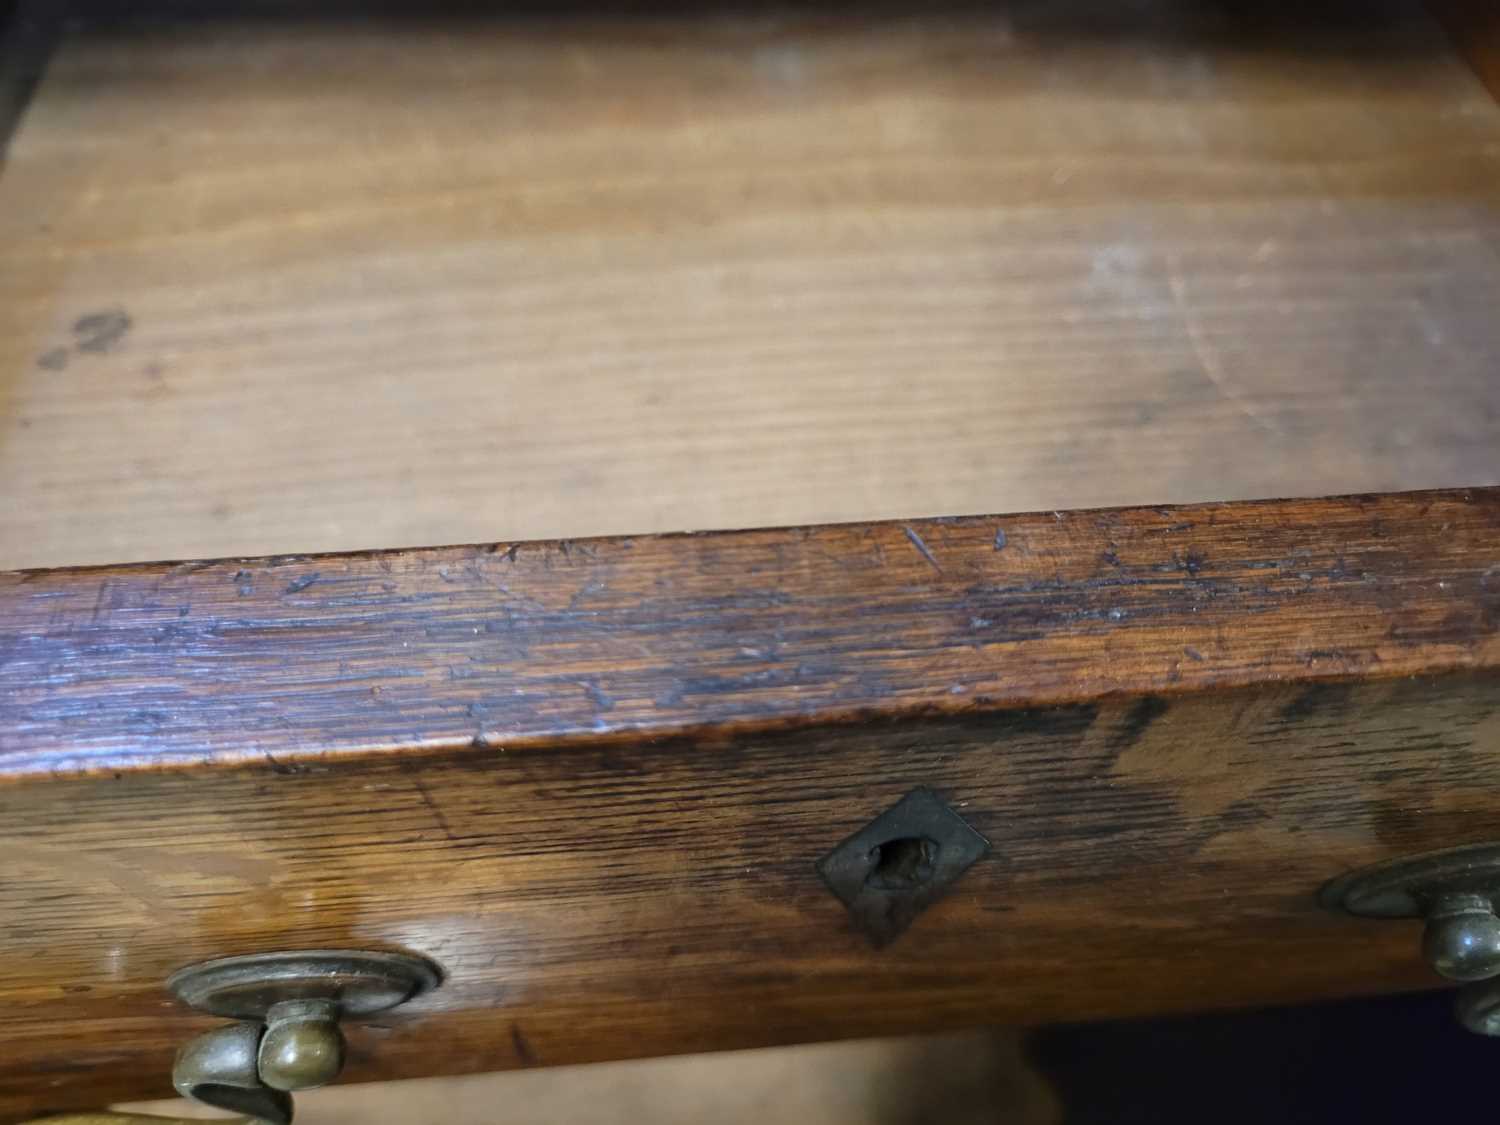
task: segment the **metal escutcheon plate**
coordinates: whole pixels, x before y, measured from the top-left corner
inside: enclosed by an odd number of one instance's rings
[[[1334,879],[1321,890],[1318,902],[1327,909],[1369,918],[1402,918],[1423,916],[1429,903],[1438,896],[1456,893],[1500,898],[1500,844],[1485,843],[1403,858],[1356,871]]]
[[[331,950],[282,952],[223,958],[194,965],[176,972],[167,980],[167,988],[184,1003],[203,1012],[239,1020],[262,1020],[272,1005],[285,1000],[314,999],[336,1001],[343,1015],[357,1017],[387,1010],[437,986],[442,976],[432,963],[409,955],[365,951]]]

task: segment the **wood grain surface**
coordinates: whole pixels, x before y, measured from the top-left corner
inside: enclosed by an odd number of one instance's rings
[[[1495,492],[1053,515],[1051,508],[1499,481],[1500,111],[1416,0],[1384,0],[1313,18],[1271,6],[1056,0],[1046,5],[745,8],[391,18],[360,6],[77,5],[0,171],[0,567],[278,553],[279,558],[0,576],[0,1120],[166,1093],[171,1051],[197,1027],[160,990],[169,971],[206,956],[299,946],[358,945],[426,952],[448,970],[448,985],[407,1012],[352,1030],[351,1082],[848,1036],[1273,1002],[1428,984],[1412,929],[1321,916],[1311,892],[1351,865],[1500,835]],[[990,839],[993,851],[895,943],[875,952],[813,871],[817,858],[917,785],[932,786]],[[1023,509],[1039,515],[587,542],[579,536]],[[307,552],[466,540],[480,547],[313,558]],[[1459,39],[1483,74],[1485,39]]]
[[[408,1009],[353,1030],[350,1080],[476,1071],[856,1035],[1265,1003],[1429,984],[1411,926],[1331,917],[1313,902],[1320,883],[1356,864],[1500,836],[1500,489],[1031,515],[690,536],[483,546],[396,553],[17,573],[0,577],[0,808],[7,876],[0,886],[0,1114],[19,1115],[163,1093],[173,1046],[205,1022],[178,1011],[160,986],[169,971],[205,957],[279,948],[349,946],[408,949],[438,960],[448,981]],[[993,849],[890,946],[876,951],[815,873],[818,858],[917,785],[932,787],[989,840]]]
[[[246,761],[287,767],[345,753],[465,748],[494,753],[609,737],[651,738],[706,727],[772,727],[1064,703],[1101,696],[1201,690],[1298,678],[1392,677],[1490,665],[1500,653],[1496,624],[1500,591],[1500,489],[1335,499],[1047,513],[693,535],[479,545],[421,550],[0,573],[0,774],[18,776]]]
[[[1495,483],[1500,430],[1499,109],[1417,0],[1353,4],[1316,19],[1295,6],[1053,0],[1046,4],[724,8],[689,4],[689,11],[371,18],[349,3],[278,19],[216,5],[149,5],[70,25],[48,67],[0,174],[0,567],[256,554]]]

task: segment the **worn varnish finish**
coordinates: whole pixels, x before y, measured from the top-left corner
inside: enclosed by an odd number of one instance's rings
[[[381,554],[21,573],[0,577],[0,810],[6,867],[0,890],[0,1114],[19,1114],[163,1092],[172,1047],[202,1021],[175,1010],[159,984],[172,969],[207,956],[300,946],[351,945],[409,949],[437,959],[450,975],[441,991],[353,1033],[352,1079],[491,1069],[1004,1020],[1022,1022],[1287,1000],[1425,984],[1412,926],[1364,924],[1319,913],[1313,891],[1347,866],[1500,834],[1500,490],[1068,513],[623,540],[501,544]],[[826,851],[918,784],[935,788],[994,848],[890,947],[875,952],[813,870]]]
[[[1494,624],[1500,590],[1496,489],[1383,497],[1052,513],[730,533],[473,546],[363,554],[20,572],[0,576],[4,632],[0,774],[26,774],[252,760],[292,769],[300,759],[386,749],[471,749],[499,754],[590,739],[675,735],[692,729],[858,721],[1067,702],[1118,693],[1181,692],[1285,680],[1367,675],[1390,677],[1488,665],[1500,652]]]

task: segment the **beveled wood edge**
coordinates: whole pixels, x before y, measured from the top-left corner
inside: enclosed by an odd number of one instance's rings
[[[1351,681],[1500,668],[1500,486],[1402,493],[1027,513],[779,528],[0,572],[0,704],[0,778],[261,762],[289,770],[330,757],[549,749],[678,738],[709,742],[735,734],[1057,705],[1143,694],[1177,695],[1270,683]],[[455,733],[451,718],[413,720],[407,733],[330,731],[314,724],[233,734],[226,726],[199,727],[201,748],[190,753],[192,712],[209,699],[233,718],[239,693],[261,706],[284,709],[295,693],[270,693],[255,681],[269,659],[283,667],[323,667],[345,645],[392,639],[395,627],[339,602],[286,604],[327,574],[363,589],[379,574],[403,628],[452,610],[465,622],[502,610],[512,625],[538,633],[543,655],[488,666],[484,688],[504,691],[576,673],[571,654],[583,642],[599,645],[590,675],[631,654],[593,620],[650,610],[630,644],[647,651],[640,677],[671,699],[673,680],[725,667],[721,634],[762,627],[766,618],[818,626],[793,655],[837,651],[831,677],[856,680],[856,688],[803,695],[797,683],[780,684],[738,703],[715,697],[590,715],[546,701],[510,705],[491,729]],[[165,728],[111,741],[110,724],[135,722],[142,667],[149,692],[195,687],[180,665],[191,659],[219,675],[204,698],[160,719]],[[1041,618],[1033,634],[975,643],[953,619],[976,596],[1031,596],[1035,602],[998,610]],[[891,684],[864,679],[884,657],[885,616],[931,631],[935,643],[903,666]],[[385,676],[425,677],[463,646],[438,647],[409,657],[386,647],[364,655],[372,694]],[[67,688],[29,681],[15,666],[38,647],[66,680],[98,682],[87,703],[64,715]],[[605,584],[605,576],[627,590],[613,610],[584,612],[543,604]],[[502,598],[480,576],[448,589],[449,568],[478,559],[511,563]],[[275,644],[198,654],[192,638],[258,629],[276,632]],[[1423,623],[1414,640],[1384,645],[1370,636],[1371,622],[1402,613]],[[1183,532],[1163,561],[1126,561],[1115,545]],[[766,610],[704,612],[703,599],[733,597],[748,588],[776,595]],[[1146,628],[1133,627],[1137,607],[1102,610],[1098,590],[1148,595],[1143,608],[1160,619]],[[142,635],[142,627],[173,628],[155,595],[181,596],[187,639]],[[814,557],[871,545],[881,560],[858,575]],[[1194,645],[1214,629],[1239,633],[1231,660],[1207,656]],[[1338,558],[1328,572],[1301,571],[1289,582],[1273,547],[1305,560]],[[467,697],[450,684],[435,683],[419,702],[451,711]],[[224,581],[246,574],[275,575],[275,585],[228,597]],[[1103,648],[1078,618],[1120,615]],[[1176,630],[1190,658],[1162,664],[1161,634]],[[109,749],[78,754],[69,744],[74,730]],[[329,726],[358,724],[345,704],[334,704]],[[1351,583],[1345,555],[1377,564]],[[689,585],[688,592],[654,597],[651,583]],[[1257,587],[1238,579],[1255,570],[1275,572]],[[708,564],[723,555],[741,561],[720,574]],[[956,679],[973,673],[983,690],[960,690]],[[992,574],[985,547],[1007,563]],[[927,545],[944,537],[942,563]],[[515,612],[516,592],[533,605]],[[1314,631],[1317,648],[1296,643]]]

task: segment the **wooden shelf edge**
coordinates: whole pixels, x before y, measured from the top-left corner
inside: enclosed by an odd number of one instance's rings
[[[1378,679],[1500,667],[1500,488],[905,521],[750,531],[0,573],[0,773],[10,778],[252,761],[292,763],[334,755],[520,749],[959,715],[1153,693],[1177,695],[1272,683]]]

